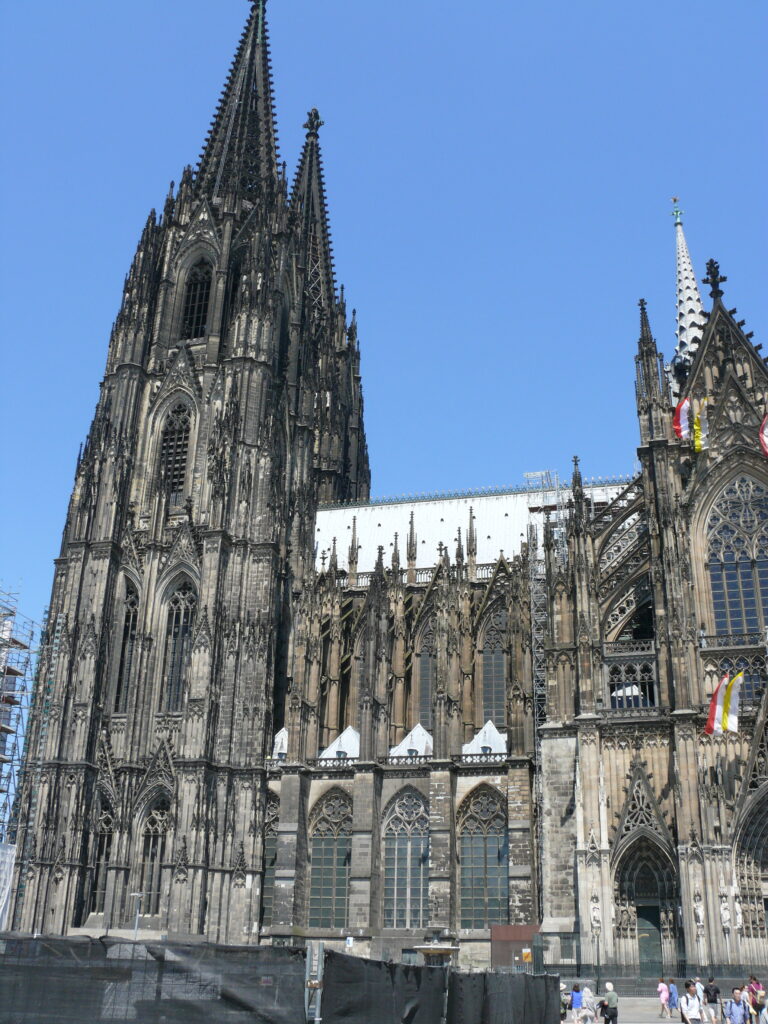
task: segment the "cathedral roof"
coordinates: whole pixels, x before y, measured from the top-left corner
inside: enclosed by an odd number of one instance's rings
[[[477,547],[476,564],[491,564],[496,562],[502,550],[508,558],[520,552],[521,545],[527,538],[529,525],[542,529],[545,509],[564,508],[571,490],[552,481],[541,488],[526,487],[412,496],[375,500],[362,504],[320,508],[317,515],[315,539],[318,570],[328,557],[336,537],[339,569],[347,570],[349,565],[347,553],[353,529],[357,532],[358,552],[357,572],[373,572],[380,544],[389,554],[393,550],[396,532],[401,537],[408,536],[411,513],[417,541],[416,566],[423,568],[432,567],[438,562],[440,546],[447,547],[451,559],[459,541],[459,532],[466,538],[472,513]],[[625,487],[629,477],[584,482],[586,500],[606,505]]]

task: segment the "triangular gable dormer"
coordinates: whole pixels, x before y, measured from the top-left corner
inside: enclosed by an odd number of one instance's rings
[[[185,392],[194,400],[199,400],[203,393],[187,346],[182,344],[170,353],[165,376],[159,388],[152,397],[151,405],[156,408],[170,395],[179,391]]]
[[[199,573],[200,567],[200,553],[197,541],[193,533],[191,525],[187,519],[183,519],[177,529],[169,552],[161,560],[161,566],[163,570],[180,566],[187,566]]]
[[[207,199],[203,198],[194,210],[189,223],[178,245],[176,252],[176,261],[190,248],[202,245],[209,255],[215,259],[219,258],[221,251],[221,241],[212,210]]]
[[[743,322],[734,319],[735,310],[725,308],[720,284],[727,279],[720,276],[718,264],[711,259],[707,265],[708,275],[704,280],[712,285],[713,306],[685,383],[680,394],[681,399],[687,397],[700,401],[707,397],[711,408],[717,403],[727,381],[729,369],[739,382],[751,405],[763,408],[768,392],[768,370],[757,348],[742,330]]]
[[[477,610],[476,619],[479,622],[489,607],[498,600],[506,601],[509,585],[512,575],[511,569],[504,555],[500,554],[488,584],[484,592],[482,600]]]
[[[393,757],[428,756],[433,753],[433,737],[419,722],[415,727],[408,733],[400,743],[390,748],[389,754]]]
[[[163,790],[169,795],[173,793],[175,785],[175,771],[173,761],[173,755],[167,739],[163,738],[151,759],[144,776],[139,786],[134,799],[134,807],[138,807],[154,790]]]
[[[630,769],[626,800],[620,816],[614,839],[613,854],[614,859],[621,850],[640,836],[645,834],[668,850],[673,852],[674,846],[672,836],[650,785],[644,762],[633,760]]]

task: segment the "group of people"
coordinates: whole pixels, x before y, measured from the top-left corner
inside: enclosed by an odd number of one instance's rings
[[[660,1004],[660,1018],[671,1018],[674,1011],[679,1011],[682,1024],[753,1024],[768,1024],[768,1006],[765,989],[753,974],[744,986],[733,988],[729,997],[723,999],[713,976],[705,986],[699,977],[685,982],[684,994],[679,998],[675,980],[660,978],[657,988]]]
[[[588,985],[584,985],[583,990],[579,983],[574,984],[570,994],[564,982],[560,984],[561,1000],[561,1020],[565,1020],[570,1009],[572,1016],[572,1024],[587,1024],[591,1021],[596,1022],[602,1017],[606,1024],[616,1024],[618,1017],[618,996],[611,982],[605,982],[605,994],[601,997],[594,995]]]

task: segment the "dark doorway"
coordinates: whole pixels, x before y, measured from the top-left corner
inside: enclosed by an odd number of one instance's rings
[[[661,923],[660,909],[658,905],[642,905],[637,907],[637,929],[640,976],[647,976],[658,977],[662,972],[662,956]]]

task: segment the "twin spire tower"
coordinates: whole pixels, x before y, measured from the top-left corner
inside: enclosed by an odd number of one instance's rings
[[[13,926],[26,931],[64,932],[76,925],[118,928],[133,918],[137,891],[145,926],[209,935],[230,942],[253,941],[258,899],[245,882],[247,865],[260,864],[266,788],[264,763],[286,715],[293,643],[292,609],[313,570],[315,516],[319,501],[365,500],[370,488],[356,326],[335,286],[318,132],[322,122],[313,109],[293,188],[279,167],[264,3],[252,7],[196,171],[185,169],[177,191],[171,190],[159,219],[151,212],[132,263],[112,335],[96,412],[77,470],[53,586],[48,637],[40,668],[48,697],[38,705],[29,738],[38,769],[28,773],[21,805],[20,847]],[[166,887],[171,856],[189,885]]]

